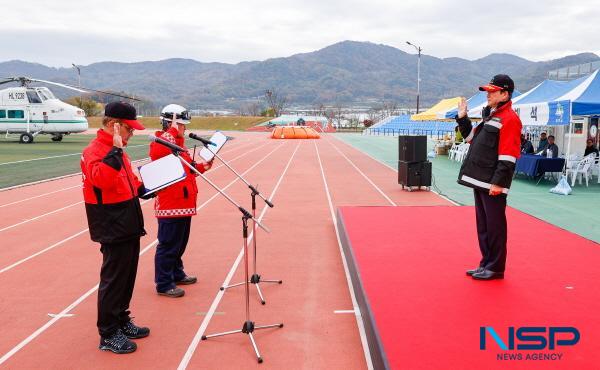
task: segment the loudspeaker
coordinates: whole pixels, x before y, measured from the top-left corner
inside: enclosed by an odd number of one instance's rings
[[[398,161],[398,183],[404,186],[410,187],[415,186],[421,187],[422,186],[431,187],[432,169],[432,163],[427,161],[417,162]]]
[[[427,136],[399,136],[399,161],[414,162],[419,162],[426,161],[427,157]]]

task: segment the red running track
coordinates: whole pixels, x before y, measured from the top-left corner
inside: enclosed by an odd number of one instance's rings
[[[199,284],[187,287],[184,299],[172,300],[155,295],[153,279],[153,248],[155,244],[156,222],[152,214],[152,201],[143,206],[148,234],[142,241],[144,252],[141,257],[132,309],[137,322],[152,327],[152,336],[139,341],[139,350],[132,355],[118,356],[97,350],[98,337],[95,326],[96,292],[101,255],[84,230],[87,226],[82,204],[58,211],[61,205],[81,201],[77,176],[0,193],[0,209],[10,217],[2,227],[14,226],[0,233],[0,288],[11,293],[0,302],[3,332],[0,338],[0,366],[11,368],[187,368],[250,368],[257,365],[247,337],[240,335],[194,343],[196,336],[240,327],[244,319],[243,289],[233,289],[222,294],[218,289],[223,283],[240,281],[243,270],[240,265],[241,237],[239,213],[200,179],[199,215],[193,218],[192,234],[185,260],[188,272],[199,275]],[[332,368],[359,369],[367,367],[361,336],[360,316],[356,316],[335,229],[335,207],[342,205],[448,204],[433,193],[405,193],[396,185],[396,172],[326,134],[319,140],[276,141],[266,139],[265,134],[240,134],[226,148],[223,156],[267,195],[272,196],[275,208],[266,210],[262,220],[273,230],[271,234],[259,233],[259,272],[266,278],[284,279],[283,285],[262,286],[267,305],[259,305],[255,290],[251,289],[251,311],[257,324],[283,321],[286,327],[256,333],[256,339],[265,361],[259,368]],[[208,176],[249,209],[248,189],[228,171],[216,168],[217,162]],[[61,312],[68,315],[53,320],[47,315]],[[60,189],[64,190],[41,197],[36,196]],[[18,265],[1,272],[21,260]],[[264,205],[259,204],[259,215]]]

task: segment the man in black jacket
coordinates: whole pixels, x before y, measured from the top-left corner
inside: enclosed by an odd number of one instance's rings
[[[548,138],[548,143],[546,147],[542,152],[541,155],[545,157],[549,156],[552,158],[557,158],[559,154],[559,149],[557,145],[555,143],[555,138],[553,135],[549,135]]]
[[[483,110],[481,123],[474,127],[467,115],[467,104],[465,98],[461,100],[456,118],[461,133],[471,145],[460,169],[458,183],[474,189],[476,221],[479,245],[482,256],[478,268],[467,271],[467,275],[479,280],[503,279],[507,253],[506,198],[511,184],[517,158],[520,156],[520,135],[523,123],[512,109],[511,95],[514,90],[514,81],[508,75],[496,75],[488,84],[480,87],[480,91],[486,91],[488,104]]]
[[[130,319],[129,306],[135,284],[140,248],[140,238],[145,234],[142,210],[138,198],[144,194],[145,188],[133,172],[129,157],[123,149],[135,129],[145,129],[137,120],[135,108],[127,103],[114,102],[106,105],[102,128],[98,130],[97,136],[84,150],[81,157],[81,165],[83,181],[83,194],[91,239],[101,244],[101,251],[103,256],[98,293],[98,313],[97,324],[100,337],[99,349],[121,354],[136,351],[137,345],[130,340],[148,336],[150,329],[136,326]]]

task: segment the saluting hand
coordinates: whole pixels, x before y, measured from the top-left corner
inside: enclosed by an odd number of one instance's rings
[[[468,110],[466,98],[462,97],[461,98],[458,105],[458,118],[464,118],[467,114],[467,108]]]
[[[113,145],[118,148],[123,148],[123,142],[122,138],[120,134],[120,124],[116,122],[115,122],[113,126],[114,130],[113,135]]]

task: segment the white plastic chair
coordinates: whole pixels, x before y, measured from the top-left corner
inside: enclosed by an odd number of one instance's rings
[[[456,155],[456,161],[463,162],[468,152],[470,145],[469,143],[463,143],[460,148]]]
[[[454,160],[461,144],[454,143],[451,148],[450,148],[448,153],[448,157],[450,160]]]
[[[572,178],[572,182],[571,186],[575,185],[576,178],[579,178],[579,184],[582,185],[582,177],[585,176],[586,184],[586,188],[589,183],[589,178],[591,174],[591,168],[594,163],[595,159],[595,154],[592,154],[585,157],[575,166],[571,169],[567,169],[567,174],[566,172],[567,177],[571,174]]]

